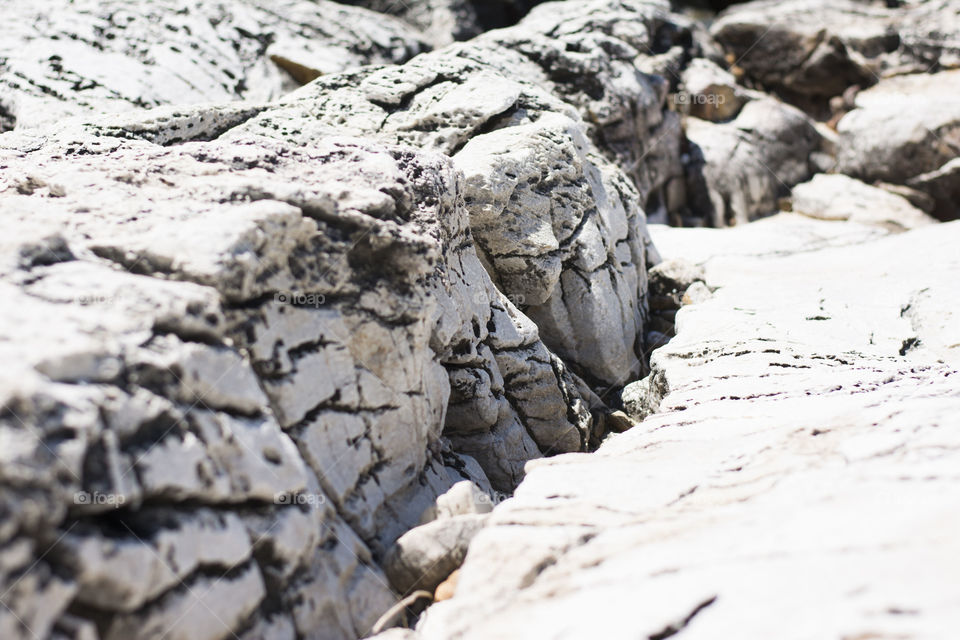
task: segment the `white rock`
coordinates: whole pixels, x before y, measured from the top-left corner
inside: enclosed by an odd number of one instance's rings
[[[895,229],[906,230],[937,222],[935,220],[909,203],[905,198],[876,187],[872,187],[852,178],[839,174],[818,174],[811,180],[792,189],[792,211],[815,218],[826,220],[847,220],[863,224],[887,225]]]
[[[944,336],[960,337],[960,326],[939,324],[944,304],[925,307],[915,293],[928,288],[935,301],[960,301],[959,224],[931,225],[898,234],[849,222],[826,222],[786,214],[731,230],[653,229],[664,256],[683,256],[704,264],[708,283],[719,288],[709,300],[680,310],[678,337],[654,354],[654,391],[661,409],[629,432],[609,439],[596,455],[573,454],[531,464],[514,498],[494,509],[488,525],[472,543],[454,598],[431,607],[417,628],[420,638],[527,638],[604,637],[767,638],[852,637],[880,632],[933,638],[951,634],[960,605],[957,499],[955,415],[959,407],[957,348],[943,348]],[[930,337],[905,350],[904,345],[924,330],[924,319],[932,321]]]

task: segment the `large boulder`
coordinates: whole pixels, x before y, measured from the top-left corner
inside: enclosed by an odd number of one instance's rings
[[[6,310],[0,427],[7,441],[2,468],[6,521],[2,544],[19,551],[6,562],[9,614],[0,614],[5,639],[24,637],[16,616],[43,635],[64,614],[98,617],[111,638],[146,638],[167,628],[177,637],[218,638],[240,632],[269,608],[305,636],[322,626],[330,638],[363,636],[393,597],[375,563],[397,536],[416,524],[450,486],[466,478],[488,485],[476,462],[453,451],[442,434],[459,401],[472,391],[462,372],[487,375],[482,402],[491,403],[492,423],[473,415],[468,436],[498,489],[509,492],[523,474],[523,463],[546,452],[580,450],[591,422],[574,380],[539,338],[536,327],[495,287],[474,250],[461,180],[449,158],[347,138],[268,137],[244,121],[265,109],[226,106],[160,110],[56,128],[10,132],[0,137],[0,198],[11,228],[0,251],[0,282]],[[184,521],[161,515],[181,507]],[[219,567],[226,580],[209,581]]]
[[[956,161],[960,138],[960,69],[931,74],[918,74],[887,79],[856,95],[854,109],[840,120],[837,126],[840,138],[837,170],[868,182],[881,181],[910,186],[925,192],[934,199],[936,216],[942,220],[952,220],[960,216],[956,195],[960,194],[960,174]]]
[[[841,94],[852,85],[867,86],[888,75],[923,72],[936,68],[960,67],[960,45],[953,36],[960,27],[960,2],[949,0],[897,3],[903,6],[890,8],[879,4],[852,0],[758,0],[728,8],[712,25],[711,32],[750,79],[790,100],[812,108],[823,107],[827,99]]]
[[[322,74],[332,73],[367,64],[402,62],[428,48],[416,31],[398,20],[324,0],[153,0],[146,2],[83,0],[65,3],[54,0],[15,0],[4,4],[5,18],[0,27],[0,131],[57,120],[70,115],[124,111],[168,104],[187,104],[241,99],[262,100],[275,97]]]
[[[482,58],[507,75],[531,80],[576,107],[587,127],[588,135],[603,154],[627,173],[640,193],[640,205],[651,218],[666,220],[667,213],[682,205],[675,196],[682,184],[683,170],[680,158],[683,134],[679,115],[668,106],[668,93],[674,82],[677,68],[703,52],[693,20],[671,12],[670,3],[660,0],[591,0],[587,2],[550,3],[536,7],[518,27],[487,33],[476,41],[489,52]],[[474,56],[465,48],[463,55]]]
[[[290,96],[283,107],[249,121],[249,126],[264,135],[293,135],[302,140],[335,131],[413,145],[449,154],[466,176],[466,203],[481,259],[499,288],[537,324],[544,343],[590,384],[600,389],[621,386],[642,372],[645,272],[648,255],[643,212],[638,203],[650,198],[652,192],[638,194],[628,177],[600,151],[617,158],[612,132],[595,124],[616,119],[633,134],[625,155],[637,158],[648,189],[663,190],[667,173],[680,171],[678,149],[671,150],[669,162],[653,153],[640,163],[640,150],[661,127],[669,127],[662,113],[665,98],[631,62],[640,52],[629,43],[652,42],[650,28],[642,21],[648,12],[652,24],[663,19],[659,5],[637,2],[625,3],[593,2],[551,13],[538,8],[519,26],[419,57],[405,65],[322,78]],[[594,115],[589,126],[569,104],[554,97],[545,86]],[[490,420],[491,411],[473,411],[474,420]],[[585,43],[576,57],[565,50],[580,41]],[[628,19],[634,20],[621,37],[618,25]],[[617,58],[606,54],[618,41]],[[593,95],[590,86],[603,88]]]
[[[772,97],[765,96],[750,100],[745,104],[734,119],[719,123],[692,117],[686,118],[687,154],[687,197],[691,214],[717,227],[740,224],[777,211],[779,199],[788,195],[791,187],[808,179],[814,171],[810,156],[821,148],[822,139],[812,120],[803,112]]]

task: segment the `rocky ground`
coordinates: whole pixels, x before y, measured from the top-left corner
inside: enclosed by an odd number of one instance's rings
[[[960,348],[960,5],[956,1],[679,3],[654,0],[525,1],[146,0],[115,2],[14,0],[0,29],[0,507],[0,638],[54,640],[236,640],[523,638],[950,638],[960,624],[959,469]]]

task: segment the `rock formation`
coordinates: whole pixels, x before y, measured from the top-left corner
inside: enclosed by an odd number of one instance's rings
[[[138,2],[87,0],[12,0],[5,4],[6,16],[0,31],[0,130],[55,121],[71,115],[145,109],[161,105],[270,99],[319,76],[364,65],[403,62],[428,48],[419,34],[398,20],[324,0],[153,0]]]
[[[957,222],[960,191],[956,2],[740,3],[710,21],[662,0],[520,1],[138,0],[14,1],[0,33],[0,357],[0,638],[56,640],[299,640],[360,638],[385,629],[382,638],[739,637],[944,637],[959,606],[953,477],[959,331]]]
[[[891,235],[884,227],[813,220],[790,213],[732,230],[655,229],[653,236],[664,256],[683,256],[705,267],[707,284],[718,290],[707,300],[680,309],[677,338],[656,352],[646,391],[629,386],[624,395],[645,397],[659,411],[627,433],[614,437],[595,453],[560,456],[534,465],[513,499],[498,507],[473,543],[459,576],[455,598],[431,606],[418,628],[417,638],[570,637],[716,638],[903,637],[949,637],[956,623],[960,594],[956,471],[958,452],[955,415],[960,407],[958,324],[960,222]]]

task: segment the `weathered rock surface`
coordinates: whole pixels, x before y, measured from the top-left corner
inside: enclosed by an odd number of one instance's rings
[[[960,620],[958,489],[956,415],[960,405],[960,324],[942,311],[960,301],[960,226],[954,222],[891,235],[884,227],[822,221],[784,214],[731,230],[654,229],[654,237],[664,257],[685,257],[705,266],[708,284],[719,288],[709,300],[680,310],[678,337],[654,354],[652,384],[661,411],[625,434],[612,437],[596,454],[563,456],[534,464],[514,498],[499,506],[471,546],[453,598],[430,608],[418,628],[420,638],[560,637],[668,638],[949,637]]]
[[[752,80],[790,100],[809,105],[840,95],[851,85],[868,86],[889,75],[924,72],[960,66],[960,4],[954,0],[940,0],[896,3],[899,7],[889,8],[880,4],[850,0],[791,0],[786,2],[762,0],[738,5],[726,10],[712,25],[711,32]]]
[[[662,127],[666,93],[631,65],[641,45],[659,46],[674,37],[661,4],[596,2],[553,16],[545,12],[517,28],[397,67],[369,68],[322,79],[279,103],[240,101],[218,106],[174,105],[143,113],[135,107],[202,98],[187,91],[130,106],[112,90],[68,103],[75,112],[133,110],[44,128],[22,120],[0,139],[0,202],[11,230],[0,248],[0,289],[6,302],[1,428],[10,442],[2,464],[7,520],[0,543],[10,550],[3,579],[10,616],[0,616],[6,638],[94,632],[109,638],[186,637],[347,637],[363,635],[395,597],[378,565],[399,535],[426,518],[486,512],[494,489],[509,493],[522,478],[525,463],[546,454],[583,450],[600,435],[590,412],[604,404],[592,391],[622,385],[642,372],[649,242],[634,180],[643,175],[650,190],[665,188],[654,167],[625,174],[612,161],[620,151],[598,132],[629,114],[631,132]],[[139,7],[123,35],[155,41],[166,23]],[[127,75],[164,89],[162,73],[187,68],[171,57],[150,76]],[[445,491],[470,479],[470,505]],[[257,94],[214,90],[202,100],[248,98]],[[118,33],[94,31],[118,47],[129,45]],[[585,111],[608,114],[587,121],[555,92]],[[639,15],[635,27],[622,33],[617,21]],[[260,65],[267,50],[241,62]]]
[[[937,222],[932,218],[911,204],[906,198],[883,189],[867,185],[857,180],[841,174],[817,174],[813,179],[793,188],[791,195],[791,211],[822,220],[848,220],[856,223],[889,225],[892,230],[906,230]]]
[[[68,115],[127,111],[169,104],[184,105],[242,99],[257,101],[275,97],[322,74],[333,73],[367,64],[403,62],[428,48],[415,30],[398,20],[325,0],[208,0],[193,3],[182,0],[152,0],[148,2],[82,0],[66,3],[55,0],[14,0],[5,4],[5,19],[0,27],[0,131],[59,120]]]
[[[249,122],[263,135],[292,135],[300,139],[334,131],[434,149],[449,154],[466,178],[466,200],[479,252],[496,285],[536,323],[545,344],[590,384],[601,388],[622,385],[643,371],[642,323],[647,247],[635,186],[600,151],[635,169],[632,176],[641,189],[641,203],[664,190],[671,176],[681,171],[678,146],[664,141],[670,153],[641,148],[652,139],[680,135],[677,113],[664,112],[665,85],[635,68],[633,59],[652,46],[658,28],[666,29],[666,6],[658,3],[595,1],[537,8],[521,24],[416,59],[405,65],[321,79],[292,95],[283,108]],[[542,86],[582,109],[587,121]],[[475,411],[471,415],[491,415],[491,411]]]
[[[936,202],[935,216],[943,220],[956,219],[960,214],[956,197],[960,189],[960,171],[956,162],[960,142],[960,69],[932,74],[918,74],[887,79],[856,95],[855,109],[840,119],[837,127],[841,137],[837,170],[868,182],[881,181],[907,185],[928,193]]]
[[[405,0],[401,2],[397,0],[342,0],[346,4],[358,5],[376,11],[385,13],[399,17],[419,29],[430,43],[437,47],[446,45],[454,41],[467,40],[483,32],[477,13],[477,3],[470,0]]]
[[[2,207],[12,232],[4,237],[0,274],[5,307],[3,395],[5,543],[17,549],[4,584],[26,589],[23,599],[9,597],[4,638],[30,637],[13,616],[20,616],[40,635],[66,610],[111,621],[107,637],[146,638],[163,627],[198,639],[240,633],[277,605],[304,638],[322,626],[330,638],[363,635],[393,597],[374,560],[454,483],[465,478],[488,482],[476,463],[453,452],[441,437],[448,413],[455,413],[464,363],[486,372],[494,422],[473,437],[494,483],[506,492],[520,479],[523,463],[549,449],[580,450],[577,388],[526,318],[495,289],[474,252],[459,179],[448,158],[343,138],[297,144],[238,125],[213,140],[161,145],[189,130],[204,138],[205,117],[216,123],[221,110],[200,108],[193,112],[159,111],[136,127],[112,119],[68,128],[5,134],[2,141]],[[18,578],[40,576],[32,562],[41,557],[54,568],[46,592]],[[175,505],[183,505],[183,524],[148,524]],[[221,517],[223,534],[202,523]],[[199,512],[192,520],[190,504],[217,509]]]
[[[708,221],[715,227],[741,224],[778,210],[778,199],[789,194],[790,188],[808,179],[814,171],[810,156],[821,149],[821,137],[810,118],[798,109],[771,97],[760,97],[745,104],[733,120],[717,123],[692,117],[687,118],[685,125],[689,148],[686,159],[687,181],[687,195],[691,212],[697,217]]]
[[[821,30],[809,9],[760,3],[730,11],[713,31],[736,56],[725,57],[705,29],[661,0],[595,0],[544,4],[523,0],[357,1],[389,16],[319,0],[239,0],[11,3],[0,51],[0,361],[0,637],[87,640],[304,640],[364,637],[385,617],[404,618],[399,596],[424,587],[445,602],[429,611],[418,632],[394,631],[392,637],[638,637],[777,637],[802,601],[846,639],[884,632],[934,636],[958,604],[955,573],[954,440],[946,429],[958,405],[957,227],[930,224],[957,215],[956,104],[941,98],[956,82],[951,26],[953,0],[889,9],[861,2],[860,34],[846,22]],[[777,85],[750,51],[749,11],[789,16],[770,22],[796,72]],[[657,229],[668,261],[661,262],[645,223],[655,219],[742,227],[726,231]],[[844,89],[828,125],[810,118],[837,85]],[[861,76],[937,71],[885,80],[858,95]],[[759,595],[778,594],[768,618],[754,615]],[[777,210],[789,193],[794,213],[746,225]],[[582,456],[614,432],[596,458]],[[904,503],[886,510],[877,493]],[[517,497],[493,511],[524,480]]]
[[[436,46],[446,45],[454,41],[467,40],[487,30],[511,26],[521,20],[532,7],[543,0],[339,0],[346,4],[356,5],[397,16],[419,28],[430,42]]]

